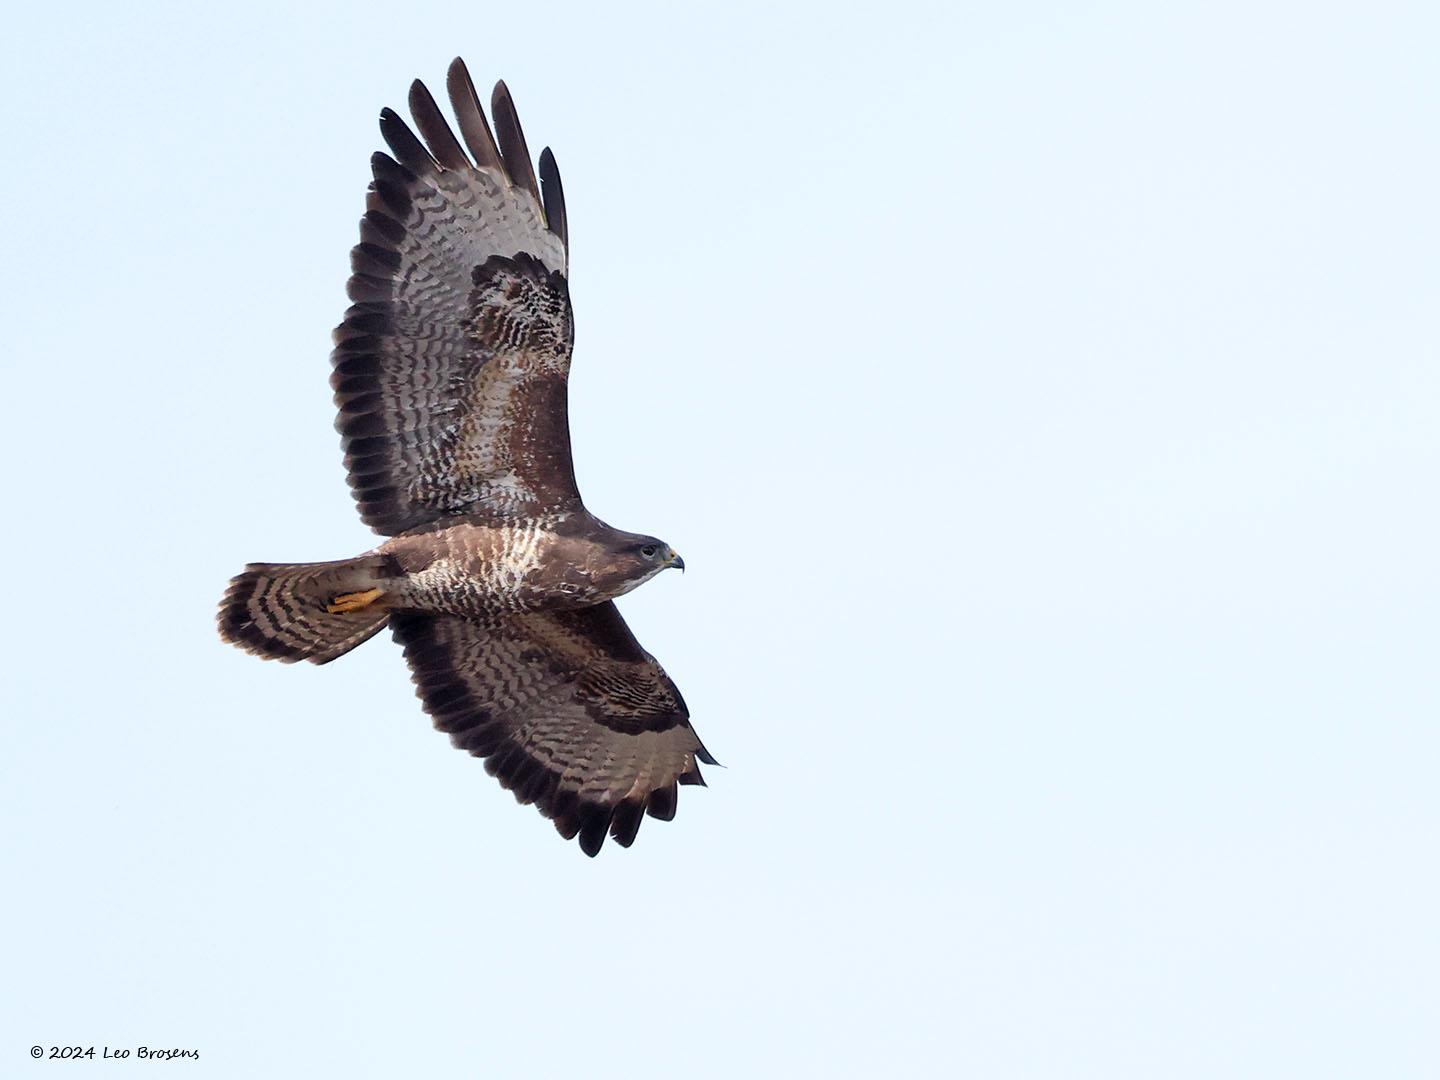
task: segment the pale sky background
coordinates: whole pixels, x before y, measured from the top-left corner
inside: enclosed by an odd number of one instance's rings
[[[1426,1078],[1440,1075],[1440,750],[1437,292],[1440,288],[1440,18],[1431,4],[915,4],[715,7],[355,2],[291,6],[27,5],[8,12],[0,78],[3,105],[4,540],[0,1076],[178,1074],[191,1077],[960,1076],[983,1078]],[[211,620],[226,579],[247,561],[341,558],[372,546],[345,488],[326,375],[381,105],[401,106],[413,76],[437,86],[457,53],[481,81],[508,80],[533,150],[554,146],[569,198],[578,340],[571,391],[578,475],[589,506],[612,523],[669,539],[690,564],[621,602],[627,619],[680,685],[721,768],[681,796],[679,816],[590,861],[432,729],[387,638],[325,668],[268,665],[218,643]],[[198,1048],[198,1063],[31,1062],[33,1045]]]

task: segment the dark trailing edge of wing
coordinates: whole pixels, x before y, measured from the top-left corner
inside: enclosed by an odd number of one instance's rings
[[[410,514],[390,480],[390,462],[377,411],[381,399],[377,380],[381,370],[379,352],[392,330],[394,275],[400,260],[398,249],[407,232],[402,222],[410,212],[410,188],[418,178],[413,170],[379,151],[371,157],[373,180],[367,195],[367,210],[360,224],[361,241],[351,252],[352,275],[346,285],[352,303],[334,334],[331,383],[338,412],[336,427],[341,432],[347,470],[361,519],[384,534],[403,526]],[[381,123],[391,147],[421,167],[434,169],[434,163],[397,115],[387,112],[393,121]]]

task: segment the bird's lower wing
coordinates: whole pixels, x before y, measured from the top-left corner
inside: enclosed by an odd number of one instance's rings
[[[594,856],[608,835],[629,847],[646,813],[666,821],[674,816],[678,784],[704,784],[697,763],[715,764],[691,728],[684,700],[659,665],[639,646],[612,602],[581,610],[498,616],[482,622],[446,615],[396,614],[392,625],[412,670],[418,693],[437,728],[450,734],[454,745],[486,760],[486,769],[522,803],[534,803],[566,839],[578,836],[583,851]]]

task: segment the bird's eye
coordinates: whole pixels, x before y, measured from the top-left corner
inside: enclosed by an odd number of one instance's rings
[[[657,552],[657,547],[654,545],[646,545],[641,550],[642,555],[647,558],[653,558]]]

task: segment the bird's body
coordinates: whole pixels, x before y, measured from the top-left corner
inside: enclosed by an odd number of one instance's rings
[[[649,537],[617,531],[583,511],[498,525],[468,522],[434,524],[393,538],[375,550],[390,559],[399,575],[383,589],[394,607],[479,618],[496,612],[562,610],[591,606],[625,594],[674,562],[667,558],[631,562],[617,558],[628,547],[643,548],[654,542]]]
[[[608,834],[628,847],[644,815],[673,817],[677,785],[702,783],[697,762],[713,762],[690,727],[686,705],[664,671],[630,634],[612,601],[682,560],[655,537],[612,529],[583,507],[570,458],[566,391],[574,329],[568,287],[568,227],[558,171],[548,149],[540,157],[541,193],[508,91],[499,83],[492,98],[496,142],[463,64],[456,60],[446,81],[464,146],[421,83],[411,86],[410,106],[424,143],[390,110],[382,112],[381,129],[395,156],[377,155],[348,290],[353,303],[335,334],[332,379],[350,482],[363,520],[389,538],[364,556],[324,564],[253,564],[232,581],[218,615],[222,638],[267,658],[324,663],[345,654],[387,626],[403,646],[425,708],[456,745],[486,759],[486,768],[593,856]]]

